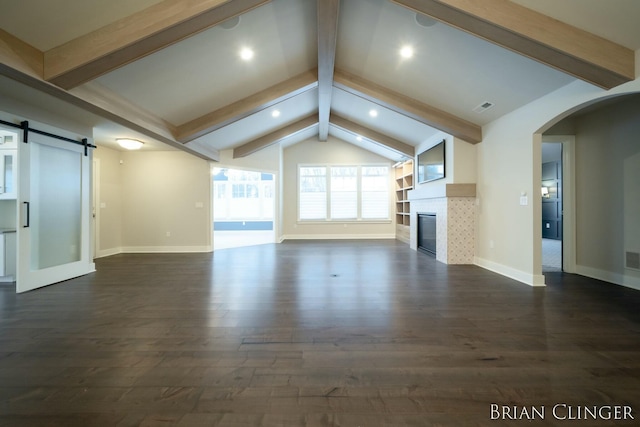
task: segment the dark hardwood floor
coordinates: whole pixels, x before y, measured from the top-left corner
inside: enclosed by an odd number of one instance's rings
[[[505,426],[552,425],[592,426],[640,425],[640,292],[582,277],[557,273],[548,276],[549,287],[533,288],[474,266],[446,266],[398,241],[384,241],[308,241],[223,250],[210,254],[140,254],[118,255],[97,260],[96,273],[17,296],[13,286],[0,286],[0,426],[17,426]],[[610,407],[631,408],[633,419],[603,419],[606,409],[595,419],[570,420],[579,408]],[[544,410],[544,419],[507,419],[538,414],[531,409]]]

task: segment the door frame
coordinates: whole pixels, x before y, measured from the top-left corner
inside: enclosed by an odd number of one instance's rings
[[[213,178],[214,176],[214,169],[230,169],[244,171],[263,173],[268,173],[273,175],[274,185],[273,210],[273,243],[280,243],[281,239],[279,238],[280,232],[280,214],[281,210],[280,205],[281,185],[278,172],[266,169],[261,169],[224,164],[214,163],[210,163],[210,187],[211,211],[210,221],[211,244],[212,250],[215,250],[215,231],[213,225],[215,218],[215,187]]]
[[[562,143],[562,192],[563,196],[562,209],[562,271],[569,273],[576,273],[576,202],[575,179],[575,135],[542,135],[542,143]]]

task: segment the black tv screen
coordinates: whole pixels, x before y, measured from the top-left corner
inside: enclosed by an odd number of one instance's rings
[[[428,182],[443,178],[445,177],[445,140],[442,140],[441,142],[423,152],[418,155],[417,163],[418,181],[420,183]]]

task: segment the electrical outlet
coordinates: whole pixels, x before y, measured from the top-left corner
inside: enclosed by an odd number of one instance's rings
[[[171,232],[169,231],[166,232],[166,237],[171,237]]]

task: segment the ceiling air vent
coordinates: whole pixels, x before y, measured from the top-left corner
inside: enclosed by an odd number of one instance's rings
[[[625,267],[631,269],[640,270],[640,253],[627,251],[625,254]]]
[[[487,110],[493,107],[494,105],[493,103],[486,101],[484,102],[473,109],[474,112],[478,113],[482,113]]]

